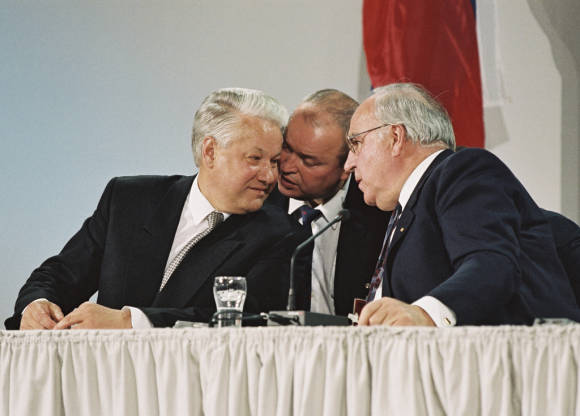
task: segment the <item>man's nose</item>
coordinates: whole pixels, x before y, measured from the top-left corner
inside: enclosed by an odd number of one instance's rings
[[[264,183],[270,185],[276,182],[277,180],[278,172],[278,168],[277,166],[265,165],[260,170],[259,174],[258,179]]]
[[[347,159],[344,166],[344,170],[347,172],[352,172],[356,167],[356,156],[353,152],[349,152]]]

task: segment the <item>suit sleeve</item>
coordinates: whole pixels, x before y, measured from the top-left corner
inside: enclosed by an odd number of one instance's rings
[[[190,306],[190,307],[179,308],[159,307],[138,307],[147,317],[154,327],[172,327],[178,319],[179,320],[193,322],[209,322],[216,308]]]
[[[542,210],[551,226],[559,258],[567,274],[575,296],[577,304],[580,305],[580,227],[574,222],[558,213],[546,210]]]
[[[6,329],[18,329],[22,311],[31,302],[39,298],[45,298],[61,307],[65,315],[81,303],[89,299],[97,289],[104,246],[107,234],[108,216],[110,201],[115,183],[115,178],[108,183],[95,211],[83,224],[81,228],[67,243],[59,254],[46,260],[33,272],[20,291],[16,302],[14,315],[5,321]]]
[[[520,184],[505,165],[488,152],[477,152],[476,157],[451,159],[436,183],[435,207],[445,247],[454,271],[451,276],[429,293],[456,312],[458,324],[474,324],[488,321],[498,309],[509,303],[521,283],[522,276],[518,259],[520,252],[519,231],[521,223],[520,209],[528,209],[531,201]],[[529,318],[522,316],[523,321]]]

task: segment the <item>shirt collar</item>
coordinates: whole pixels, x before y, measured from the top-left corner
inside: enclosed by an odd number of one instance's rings
[[[401,190],[399,197],[399,203],[401,206],[401,213],[404,208],[417,185],[419,181],[428,168],[437,156],[446,149],[442,149],[433,153],[423,160],[412,172],[405,182]]]
[[[345,183],[332,198],[323,204],[319,205],[314,208],[320,211],[326,220],[329,221],[338,215],[339,211],[343,208],[343,203],[344,203],[351,178],[352,175],[349,176]],[[291,213],[295,211],[298,208],[306,203],[305,201],[289,198],[289,208],[288,212]]]
[[[188,208],[189,213],[194,225],[198,225],[212,212],[216,210],[202,193],[199,188],[198,181],[198,176],[196,176],[194,180],[189,194],[185,203]],[[225,221],[231,214],[225,213],[222,212]]]

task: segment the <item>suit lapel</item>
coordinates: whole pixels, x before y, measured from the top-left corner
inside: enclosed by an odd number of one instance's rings
[[[428,179],[433,171],[442,161],[454,152],[450,150],[445,150],[438,155],[429,166],[417,184],[410,197],[394,229],[392,238],[388,247],[386,262],[387,266],[385,272],[386,277],[389,284],[387,285],[383,281],[383,296],[392,296],[391,279],[390,272],[394,256],[400,243],[411,227],[415,217],[414,209],[422,189],[425,183]]]
[[[171,186],[151,215],[136,232],[133,247],[133,259],[129,263],[126,282],[126,299],[132,298],[135,306],[150,305],[156,295],[161,282],[164,270],[185,201],[190,190],[194,177],[184,177]]]
[[[395,228],[391,242],[389,246],[389,250],[388,257],[395,251],[390,248],[395,247],[399,242],[411,225],[415,216],[414,209],[422,189],[425,183],[428,179],[433,171],[442,161],[453,153],[451,150],[445,150],[438,155],[429,166],[418,182],[409,199]]]
[[[415,206],[421,191],[421,190],[435,168],[445,159],[449,156],[453,154],[454,152],[450,150],[445,150],[437,156],[429,166],[417,184],[406,205],[405,210],[411,209]]]
[[[232,215],[191,249],[174,272],[161,292],[158,293],[153,302],[152,306],[186,307],[189,301],[209,278],[214,277],[214,271],[230,257],[231,253],[240,248],[244,243],[243,233],[239,230],[254,214]]]

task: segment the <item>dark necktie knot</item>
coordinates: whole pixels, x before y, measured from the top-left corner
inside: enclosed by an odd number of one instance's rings
[[[322,215],[321,211],[314,209],[311,207],[307,205],[302,205],[299,209],[300,215],[302,219],[302,222],[304,226],[310,225],[312,221],[313,221]]]

